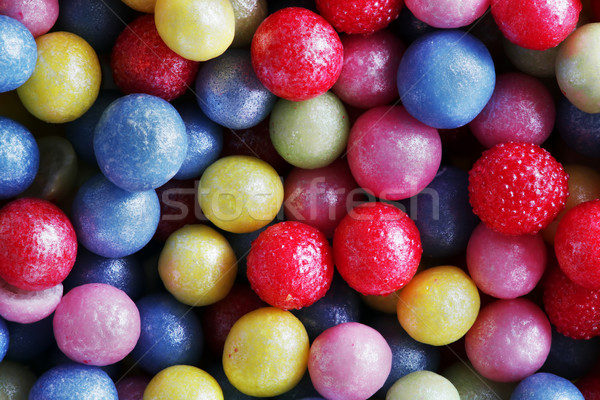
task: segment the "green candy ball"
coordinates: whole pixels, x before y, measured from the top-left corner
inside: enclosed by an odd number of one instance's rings
[[[482,400],[509,400],[512,392],[517,383],[511,383],[495,382],[484,377],[477,373],[471,365],[460,362],[456,362],[447,368],[442,374],[447,379],[453,384],[458,391],[461,399]]]
[[[37,379],[34,373],[28,368],[20,364],[5,360],[0,363],[0,399],[13,400],[27,400],[31,387],[33,386]]]

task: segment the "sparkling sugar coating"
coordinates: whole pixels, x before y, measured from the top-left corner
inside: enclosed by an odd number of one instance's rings
[[[317,0],[316,5],[319,12],[322,15],[334,26],[337,31],[352,34],[370,34],[386,27],[399,16],[401,10],[404,5],[404,0],[384,0],[380,1],[360,0]]]
[[[556,161],[549,152],[534,144],[512,142],[497,145],[486,151],[482,155],[475,163],[469,174],[469,196],[472,209],[488,227],[501,233],[512,235],[536,233],[548,225],[564,207],[568,192],[567,181],[568,177],[561,164]]]

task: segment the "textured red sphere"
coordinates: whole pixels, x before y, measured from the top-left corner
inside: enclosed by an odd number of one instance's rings
[[[560,267],[573,282],[588,289],[600,290],[600,200],[595,200],[582,203],[568,211],[561,220],[558,226],[554,242],[555,253]]]
[[[333,86],[340,74],[343,63],[343,47],[337,32],[323,17],[307,9],[298,7],[288,7],[273,13],[263,21],[256,31],[251,44],[252,63],[257,76],[263,85],[274,94],[287,100],[296,101],[308,100],[326,92]]]
[[[549,152],[534,144],[511,142],[496,145],[483,153],[469,173],[469,199],[474,212],[489,228],[501,233],[510,235],[533,234],[544,228],[555,219],[559,212],[564,208],[568,192],[568,176],[561,164],[555,160]]]
[[[160,37],[154,23],[154,16],[148,14],[139,17],[129,24],[117,38],[111,54],[111,66],[115,83],[121,91],[127,94],[136,93],[144,93],[160,97],[168,101],[172,100],[182,95],[195,79],[199,66],[198,62],[185,59],[174,52],[166,45]]]
[[[50,288],[62,282],[70,272],[75,262],[77,250],[77,239],[72,224],[62,210],[46,200],[30,198],[23,198],[12,201],[0,210],[0,277],[11,285],[24,290],[42,290]]]
[[[575,29],[583,3],[579,0],[491,0],[491,13],[497,25],[505,37],[512,42],[524,48],[535,50],[545,50],[557,46]]]
[[[422,254],[420,235],[415,223],[401,210],[389,204],[377,202],[363,203],[351,210],[338,226],[334,234],[333,245],[334,254],[337,270],[350,287],[365,295],[386,295],[396,291],[406,285],[416,273]]]
[[[252,288],[262,300],[271,305],[286,310],[297,309],[311,305],[325,295],[331,284],[333,278],[334,268],[332,253],[330,246],[325,236],[317,229],[301,222],[286,221],[278,223],[264,230],[252,244],[247,260],[247,276]]]
[[[317,9],[335,28],[337,31],[352,34],[369,34],[384,28],[399,16],[401,10],[404,4],[404,0],[382,0],[378,1],[366,0],[316,0]]]

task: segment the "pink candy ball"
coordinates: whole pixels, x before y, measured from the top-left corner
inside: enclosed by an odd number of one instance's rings
[[[90,365],[103,366],[115,363],[121,360],[131,352],[135,346],[140,334],[140,318],[138,310],[135,304],[123,291],[107,284],[93,283],[76,287],[66,294],[56,309],[53,322],[55,336],[58,346],[65,355],[77,362]]]
[[[550,323],[542,310],[531,301],[523,298],[505,300],[498,300],[489,304],[481,310],[474,324],[467,333],[465,339],[465,347],[468,358],[477,372],[489,379],[500,382],[515,382],[523,379],[537,371],[544,363],[550,350],[552,336]]]
[[[481,291],[497,298],[510,299],[525,295],[531,291],[537,285],[543,274],[546,266],[547,258],[545,243],[541,234],[532,235],[510,236],[495,232],[481,223],[472,233],[467,248],[467,264],[470,276]]]
[[[540,145],[549,137],[554,127],[556,111],[554,101],[550,92],[539,80],[526,74],[517,72],[503,73],[497,77],[496,84],[492,97],[481,112],[469,125],[474,136],[478,139],[480,143],[489,148],[497,144],[513,141],[531,143]]]
[[[485,13],[490,4],[489,0],[437,0],[433,1],[429,0],[405,0],[405,4],[416,17],[427,24],[439,28],[459,28],[470,24]]]
[[[349,322],[337,325],[326,330],[315,339],[310,349],[308,364],[308,369],[313,386],[322,396],[330,400],[363,400],[369,398],[383,386],[391,370],[392,360],[392,353],[388,344],[381,334],[373,328],[357,322]]]
[[[47,289],[36,291],[29,291],[20,289],[10,285],[0,278],[0,316],[9,321],[25,324],[37,322],[50,315],[56,308],[60,302],[63,294],[63,287],[62,283]]]
[[[0,0],[0,15],[6,15],[17,20],[27,27],[35,38],[46,33],[54,26],[59,14],[59,5],[58,0]]]
[[[355,180],[362,188],[380,198],[390,200],[399,200],[411,197],[425,188],[434,178],[440,165],[442,152],[441,140],[437,130],[420,122],[413,117],[401,106],[388,107],[383,106],[368,110],[357,119],[351,130],[348,145],[348,162]]]
[[[396,76],[398,68],[405,46],[399,38],[387,30],[382,30],[370,35],[343,35],[341,39],[344,49],[344,61],[341,74],[331,90],[345,103],[355,107],[366,109],[387,104],[399,98],[396,80]]]

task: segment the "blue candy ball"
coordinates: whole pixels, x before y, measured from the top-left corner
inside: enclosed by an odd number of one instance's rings
[[[600,114],[590,114],[580,110],[567,99],[563,97],[558,103],[556,113],[556,128],[560,135],[570,148],[581,154],[590,157],[600,157]]]
[[[28,188],[33,182],[38,171],[40,156],[39,149],[34,137],[24,126],[13,120],[0,115],[0,199],[5,199],[13,197],[20,194]]]
[[[0,15],[0,93],[10,91],[19,87],[25,83],[33,73],[36,65],[37,57],[37,46],[34,38],[30,31],[20,22],[15,19],[4,15]]]
[[[552,327],[552,338],[550,352],[540,371],[552,373],[571,380],[584,376],[594,367],[600,355],[600,338],[596,337],[588,340],[579,340],[570,338],[559,333]]]
[[[135,300],[143,294],[144,288],[144,271],[140,262],[137,256],[133,255],[121,258],[106,258],[93,253],[81,246],[77,253],[77,257],[73,268],[63,283],[65,293],[77,286],[89,283],[103,283],[111,285],[123,291],[131,298]]]
[[[174,178],[181,180],[198,178],[207,167],[219,158],[223,147],[223,136],[222,127],[209,119],[203,113],[195,104],[184,103],[176,107],[180,114],[186,127],[188,138],[188,146],[186,155],[182,165]]]
[[[28,400],[118,400],[118,394],[115,385],[109,376],[101,369],[97,367],[77,364],[69,364],[55,367],[45,372],[36,382],[31,389]]]
[[[383,397],[392,385],[399,379],[413,372],[422,370],[437,371],[440,365],[441,356],[439,347],[428,345],[415,340],[406,333],[399,324],[398,319],[393,315],[380,315],[368,324],[376,330],[385,338],[392,351],[392,367],[388,377],[382,388],[376,393]]]
[[[133,192],[154,189],[169,181],[178,171],[183,163],[187,152],[187,136],[185,124],[176,109],[168,102],[155,96],[144,94],[132,94],[117,99],[106,108],[95,129],[93,142],[96,158],[101,171],[109,180],[122,189]]]
[[[469,202],[468,187],[468,172],[452,166],[442,166],[431,183],[422,191],[416,195],[401,202],[404,206],[408,215],[413,219],[420,233],[424,255],[432,257],[447,257],[454,256],[466,250],[470,235],[479,222],[478,217],[473,212]]]
[[[576,386],[568,380],[553,374],[540,372],[531,375],[520,382],[511,395],[510,400],[584,400],[584,397]]]
[[[78,238],[82,245],[97,255],[110,258],[116,258],[125,257],[135,253],[145,246],[152,238],[157,228],[160,216],[160,206],[157,194],[154,190],[139,192],[128,192],[116,186],[100,174],[88,180],[79,190],[74,199],[72,209],[72,222]]]
[[[141,324],[141,331],[139,339],[131,355],[143,369],[152,374],[156,374],[163,369],[175,365],[195,365],[200,359],[202,351],[203,335],[199,319],[189,307],[179,302],[169,294],[162,293],[145,296],[136,303],[140,314]]]
[[[115,100],[122,96],[120,92],[113,90],[102,90],[99,94],[95,102],[85,114],[73,121],[65,124],[65,133],[68,140],[70,141],[78,156],[86,162],[92,165],[96,165],[96,157],[94,153],[94,147],[93,143],[94,131],[97,124],[106,108]]]
[[[195,85],[198,103],[208,118],[221,125],[231,129],[246,129],[254,126],[266,118],[275,104],[277,97],[267,90],[258,79],[254,72],[249,51],[241,49],[230,49],[219,57],[207,62],[200,68]]]
[[[29,324],[22,324],[10,321],[6,321],[6,325],[8,329],[9,342],[6,354],[6,358],[10,360],[22,363],[28,363],[38,358],[48,350],[54,342],[53,325],[53,316],[52,315],[37,322]]]
[[[4,319],[0,317],[0,361],[2,361],[6,355],[8,350],[10,339],[10,337],[8,327]]]
[[[465,125],[473,120],[485,106],[493,93],[495,82],[495,69],[490,53],[482,42],[470,34],[457,30],[439,30],[420,36],[408,47],[402,58],[398,69],[397,84],[402,103],[408,112],[419,121],[436,128],[452,129]]]

